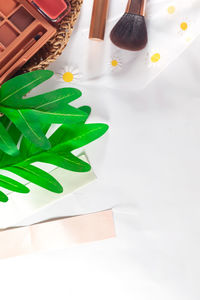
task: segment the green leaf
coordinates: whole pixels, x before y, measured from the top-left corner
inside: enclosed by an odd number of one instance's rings
[[[0,90],[0,105],[12,106],[16,104],[15,103],[16,99],[20,99],[34,88],[54,75],[52,71],[44,70],[39,70],[37,71],[36,71],[17,76],[3,84]],[[26,102],[25,98],[23,101]]]
[[[50,71],[39,70],[39,71],[31,72],[14,78],[3,84],[0,90],[0,112],[4,113],[8,119],[12,121],[18,129],[31,143],[40,148],[46,150],[50,148],[50,144],[46,137],[42,128],[51,124],[66,124],[70,125],[85,122],[88,116],[87,112],[78,109],[68,105],[68,104],[81,96],[81,92],[74,88],[63,88],[40,95],[24,99],[22,97],[39,84],[50,78],[54,74]],[[0,147],[5,152],[5,145]],[[7,122],[6,118],[4,122]]]
[[[0,192],[0,202],[6,203],[8,200],[7,194],[6,196],[1,190]]]
[[[6,170],[15,174],[31,182],[52,192],[61,193],[63,190],[61,185],[51,175],[37,167],[33,166],[32,163],[39,162],[48,163],[69,170],[77,172],[86,172],[90,170],[90,165],[72,154],[71,151],[79,148],[93,141],[103,135],[107,131],[108,126],[104,124],[84,124],[91,113],[91,108],[87,106],[76,108],[69,105],[70,102],[80,97],[82,93],[78,90],[73,88],[66,88],[53,91],[40,95],[34,97],[22,98],[35,87],[49,78],[54,74],[50,71],[39,70],[41,71],[31,72],[14,78],[5,83],[0,89],[0,113],[4,112],[4,116],[0,118],[0,169]],[[27,188],[17,181],[2,175],[0,178],[0,186],[12,190],[27,192]],[[48,140],[46,133],[52,124],[62,124]],[[8,201],[7,196],[1,192],[0,195],[0,201]],[[18,156],[11,156],[10,154],[14,155],[17,148]],[[20,150],[18,150],[16,145],[20,145]]]
[[[18,154],[20,154],[19,153],[18,149],[16,145],[5,128],[4,127],[0,121],[0,149],[9,155],[14,156]]]
[[[71,128],[69,126],[63,125],[57,129],[55,133],[50,137],[54,144],[50,150],[37,152],[38,153],[31,154],[26,151],[25,152],[29,156],[25,157],[22,153],[18,158],[14,164],[12,160],[10,165],[9,160],[4,162],[7,164],[1,166],[2,169],[12,172],[24,178],[29,181],[49,190],[57,193],[62,192],[62,188],[60,184],[49,174],[42,170],[37,167],[30,165],[35,162],[40,162],[49,163],[62,168],[73,171],[78,172],[87,172],[91,168],[89,164],[81,160],[72,154],[71,151],[77,148],[79,148],[87,144],[96,139],[102,135],[108,130],[108,126],[104,124],[79,124],[79,126],[77,125]]]
[[[7,131],[10,136],[16,145],[18,143],[21,136],[22,135],[18,128],[11,122],[10,123],[8,127],[7,126]]]
[[[73,132],[71,129],[71,131],[63,125],[50,137],[50,141],[53,147],[52,146],[52,151],[58,152],[59,153],[65,151],[71,151],[79,148],[82,147],[95,140],[102,136],[109,129],[108,125],[99,123],[93,124],[86,124],[81,127],[77,129]],[[64,136],[68,136],[68,139],[64,141]],[[59,140],[60,143],[56,145],[56,140]]]
[[[6,176],[2,175],[0,175],[0,186],[9,190],[12,191],[20,193],[28,193],[29,191],[29,189],[24,185]]]
[[[79,108],[80,110],[84,111],[87,115],[89,117],[91,113],[91,107],[87,106],[83,106]]]
[[[26,138],[23,138],[21,142],[20,151],[21,153],[25,154],[25,157],[28,157],[39,152],[41,152],[41,149],[38,148]],[[87,118],[89,116],[91,112],[91,108],[88,106],[83,106],[79,108],[79,109],[87,114]],[[78,127],[80,127],[81,122],[76,124],[73,124],[73,128]],[[67,124],[69,125],[65,125],[65,127],[68,127],[71,132],[72,128],[71,124]],[[46,133],[48,131],[49,127],[48,125],[47,127],[42,130]],[[60,140],[59,138],[56,142],[56,144],[60,142]],[[66,135],[64,131],[64,139],[66,139]],[[83,124],[85,121],[85,119],[83,119],[82,122]],[[54,146],[53,144],[52,146]]]
[[[40,147],[44,149],[48,149],[50,148],[50,144],[44,133],[41,129],[42,125],[38,117],[38,115],[31,110],[26,109],[18,110],[13,109],[9,108],[2,108],[2,110],[6,115],[15,125],[23,134],[23,135],[33,143]]]
[[[69,103],[79,98],[82,94],[80,90],[73,88],[62,88],[56,90],[32,97],[21,99],[23,98],[16,98],[14,102],[12,102],[12,108],[23,109],[34,109],[46,111],[51,110],[55,108],[60,107],[61,104],[63,107]]]
[[[41,95],[25,99],[21,99],[24,93],[29,91],[40,83],[51,77],[53,73],[48,71],[36,71],[36,72],[25,74],[9,81],[2,86],[0,90],[0,111],[4,113],[16,126],[26,138],[30,140],[30,142],[43,149],[50,149],[50,144],[46,138],[44,132],[40,129],[45,124],[64,124],[62,123],[73,124],[84,122],[88,115],[82,110],[69,106],[68,103],[80,97],[82,93],[78,90],[73,88],[66,88],[60,89]],[[13,85],[15,85],[15,89],[13,89]],[[5,146],[2,151],[5,151]]]
[[[60,193],[62,192],[62,186],[49,174],[35,166],[30,165],[35,162],[40,162],[52,164],[59,167],[69,170],[77,172],[87,172],[91,168],[89,164],[81,160],[72,154],[71,151],[75,149],[83,146],[96,139],[102,135],[108,130],[108,126],[104,124],[81,124],[71,127],[64,125],[60,126],[50,138],[54,144],[51,149],[46,151],[42,150],[32,149],[35,153],[30,153],[28,150],[29,145],[30,145],[28,140],[25,144],[26,139],[23,138],[24,143],[23,147],[28,147],[27,148],[27,152],[25,148],[24,149],[24,153],[16,157],[16,162],[11,158],[4,161],[4,165],[1,164],[1,168],[17,175],[44,188],[53,192]],[[39,151],[36,154],[35,151]]]
[[[0,121],[5,128],[7,129],[8,125],[12,122],[4,115],[2,116],[0,116]]]
[[[41,111],[51,111],[54,109],[58,109],[63,108],[68,104],[73,101],[79,98],[82,94],[80,90],[73,88],[61,88],[63,89],[59,89],[46,94],[40,95],[35,99],[36,97],[32,98],[33,103],[37,103],[37,106],[34,108]],[[30,98],[29,101],[31,100]],[[44,97],[44,101],[43,99]]]
[[[53,152],[50,151],[45,153],[39,154],[32,159],[35,161],[42,162],[51,164],[64,169],[76,172],[86,172],[90,171],[91,167],[88,163],[83,161],[75,156],[69,152],[70,153],[65,153],[62,155],[56,154]]]
[[[78,109],[68,105],[65,105],[65,106],[55,109],[53,110],[55,111],[46,111],[32,110],[31,113],[34,114],[44,122],[48,124],[49,123],[60,124],[64,123],[69,124],[74,124],[78,123],[83,122],[87,119],[87,114],[84,112]]]
[[[24,166],[23,164],[21,165],[5,168],[5,170],[9,171],[37,185],[55,193],[62,193],[63,191],[63,189],[59,182],[52,176],[46,172],[42,170],[37,167],[31,165],[27,166],[29,165]]]
[[[19,151],[19,155],[15,156],[11,156],[2,151],[0,151],[0,168],[6,164],[9,160],[9,164],[16,164],[16,163],[21,161],[22,159],[22,153],[20,152]],[[20,131],[16,128],[14,124],[9,121],[10,123],[8,127],[7,131],[10,136],[15,144],[17,145],[20,139],[21,135]]]

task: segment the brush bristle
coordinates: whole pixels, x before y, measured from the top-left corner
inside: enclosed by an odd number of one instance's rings
[[[128,13],[125,13],[112,30],[110,36],[112,42],[117,46],[123,49],[134,51],[140,50],[144,48],[146,46],[148,38],[147,37],[147,32],[145,20],[144,16],[136,15]]]

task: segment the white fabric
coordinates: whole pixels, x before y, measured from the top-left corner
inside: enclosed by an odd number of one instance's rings
[[[123,50],[118,48],[110,42],[109,34],[113,27],[123,14],[125,10],[127,1],[110,1],[110,8],[107,23],[104,42],[100,42],[92,41],[88,39],[93,0],[87,0],[84,4],[78,28],[61,59],[56,62],[55,71],[62,72],[63,66],[74,69],[77,77],[81,76],[79,83],[84,86],[102,86],[117,89],[136,90],[144,87],[180,55],[195,39],[200,33],[200,20],[199,16],[200,10],[200,4],[199,0],[175,0],[171,1],[163,0],[147,0],[146,16],[146,20],[148,32],[148,43],[146,48],[141,51],[135,52]],[[112,67],[112,61],[117,61],[119,65]]]
[[[81,86],[83,97],[76,102],[77,106],[88,104],[94,109],[90,121],[104,121],[110,124],[109,134],[85,148],[99,180],[75,193],[76,201],[66,201],[26,220],[26,224],[57,216],[87,213],[114,207],[117,238],[113,240],[70,248],[63,251],[40,255],[0,261],[1,294],[4,300],[10,300],[14,298],[27,299],[73,300],[86,299],[164,300],[199,300],[200,264],[199,254],[200,250],[200,186],[199,182],[200,168],[200,100],[200,62],[199,58],[200,48],[199,37],[190,48],[144,89],[136,92],[106,88],[96,82],[96,86]],[[44,85],[41,91],[59,86],[56,81],[52,81]],[[69,48],[73,50],[73,39]],[[67,58],[63,56],[58,64]]]

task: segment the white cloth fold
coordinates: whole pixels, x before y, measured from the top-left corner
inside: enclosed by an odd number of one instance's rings
[[[155,0],[147,1],[146,20],[149,40],[147,46],[144,50],[136,52],[128,51],[118,48],[112,44],[109,37],[110,31],[125,11],[126,1],[110,1],[110,8],[107,22],[105,38],[103,42],[92,41],[88,39],[91,12],[92,8],[93,0],[84,1],[81,16],[77,29],[63,55],[57,60],[54,70],[61,75],[69,71],[74,75],[74,81],[82,86],[102,86],[116,89],[135,90],[143,88],[157,76],[185,50],[195,39],[200,33],[200,4],[199,0],[176,0],[172,1],[162,0]],[[63,81],[62,76],[60,76],[61,82]]]

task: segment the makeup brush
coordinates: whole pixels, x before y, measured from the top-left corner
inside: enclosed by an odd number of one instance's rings
[[[93,5],[91,21],[90,26],[89,38],[95,40],[104,40],[105,29],[106,25],[106,21],[108,12],[109,4],[109,0],[94,0]]]
[[[146,45],[148,40],[147,33],[146,25],[144,15],[145,17],[146,0],[129,0],[127,6],[126,10],[124,14],[114,27],[111,32],[110,36],[111,40],[114,44],[120,48],[132,51],[142,50]]]

